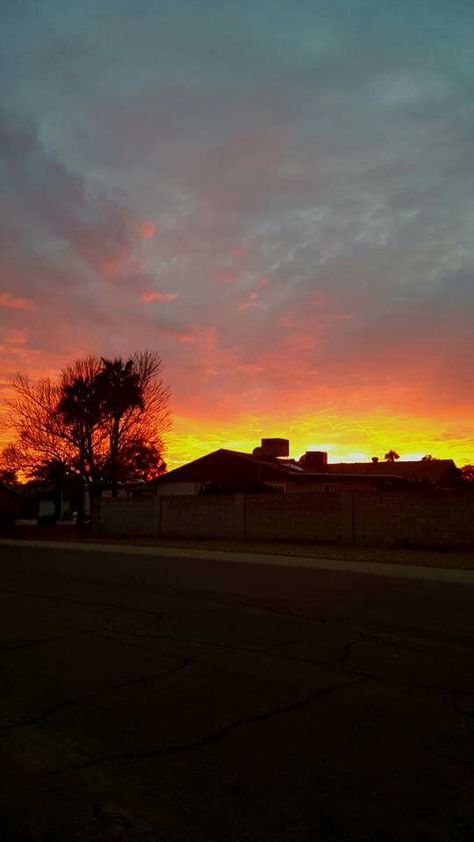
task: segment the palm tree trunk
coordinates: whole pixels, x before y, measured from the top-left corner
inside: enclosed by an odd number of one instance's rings
[[[112,492],[112,497],[116,499],[118,491],[118,453],[119,433],[120,417],[114,417],[110,441],[110,460],[111,470]]]

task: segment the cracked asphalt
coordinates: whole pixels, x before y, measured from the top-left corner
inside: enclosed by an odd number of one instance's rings
[[[211,560],[123,557],[108,553],[3,546],[0,564],[0,838],[6,842],[130,842],[203,842],[209,840],[392,842],[470,842],[474,837],[474,588],[468,585]]]

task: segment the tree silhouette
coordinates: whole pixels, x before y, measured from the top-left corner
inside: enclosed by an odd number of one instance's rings
[[[60,460],[50,460],[52,461],[42,463],[37,466],[32,473],[32,478],[46,485],[54,486],[62,483],[69,472],[68,467],[65,463]]]
[[[68,459],[59,459],[45,460],[50,463],[63,463],[79,474],[94,491],[99,481],[98,471],[100,459],[100,454],[103,435],[101,435],[102,415],[99,378],[101,373],[101,364],[95,357],[77,361],[63,371],[58,402],[55,411],[56,420],[73,444],[75,453]]]
[[[10,408],[9,427],[16,435],[16,441],[2,453],[1,466],[22,471],[25,476],[33,478],[42,465],[63,464],[70,473],[79,477],[84,488],[97,495],[106,484],[116,489],[118,483],[142,477],[149,479],[165,471],[163,459],[163,436],[170,427],[169,391],[161,376],[161,358],[154,352],[146,351],[124,360],[117,358],[113,360],[91,356],[77,361],[65,368],[57,382],[45,379],[33,384],[23,375],[16,376],[11,384],[15,396],[8,402]]]
[[[148,481],[166,472],[166,463],[163,461],[162,454],[154,444],[139,439],[128,441],[122,448],[117,465],[116,481],[121,482],[125,481],[132,482],[139,482]]]
[[[121,440],[126,429],[126,422],[133,414],[135,410],[144,411],[144,395],[140,375],[134,360],[130,359],[125,362],[120,358],[112,360],[102,359],[101,369],[96,379],[99,394],[100,410],[102,423],[106,422],[109,439],[108,472],[115,491],[119,478],[121,450]]]
[[[15,485],[17,482],[17,473],[15,469],[2,468],[0,471],[0,484],[11,485]]]
[[[385,454],[384,458],[387,462],[391,462],[392,463],[399,459],[400,457],[398,453],[392,449]]]

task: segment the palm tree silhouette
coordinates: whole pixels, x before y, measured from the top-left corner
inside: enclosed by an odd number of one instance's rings
[[[391,462],[392,463],[399,459],[400,457],[398,453],[392,449],[385,454],[384,458],[387,462]]]
[[[101,399],[97,381],[97,374],[77,374],[68,382],[62,384],[62,395],[57,405],[56,414],[68,430],[68,434],[77,448],[78,454],[77,463],[79,474],[83,480],[87,474],[93,482],[96,468],[94,456],[93,439],[95,430],[99,427],[101,420]],[[78,507],[78,524],[84,521],[84,499]]]
[[[120,357],[113,360],[102,359],[102,367],[96,378],[101,405],[101,410],[104,421],[109,423],[109,474],[115,492],[118,479],[119,467],[119,458],[121,439],[121,433],[128,420],[136,409],[143,410],[144,406],[143,389],[139,373],[136,369],[136,365],[134,359],[128,359],[125,363]]]

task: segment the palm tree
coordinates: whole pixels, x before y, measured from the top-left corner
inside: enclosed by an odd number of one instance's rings
[[[76,365],[65,372],[61,386],[61,395],[56,408],[56,416],[61,424],[68,430],[68,435],[74,444],[77,454],[73,461],[84,486],[83,491],[87,485],[92,491],[98,482],[94,437],[100,427],[102,418],[101,395],[97,380],[99,369],[93,358],[89,358],[83,362],[79,361]],[[84,521],[84,499],[78,507],[78,524]]]
[[[170,429],[169,391],[161,376],[161,359],[156,352],[144,351],[122,359],[102,359],[93,355],[76,360],[63,369],[57,382],[47,377],[34,384],[21,374],[12,379],[12,398],[7,400],[10,427],[17,437],[14,443],[0,452],[0,470],[18,470],[30,478],[39,464],[59,459],[94,497],[99,495],[105,481],[127,479],[129,470],[134,476],[134,467],[129,457],[138,442],[143,443],[135,454],[137,475],[155,474],[163,469],[163,434]]]
[[[143,408],[143,396],[139,373],[137,372],[134,360],[130,358],[124,363],[122,359],[109,360],[102,358],[102,367],[96,379],[100,390],[103,403],[103,410],[115,419],[119,419],[132,408]]]
[[[113,491],[115,494],[119,471],[119,459],[122,434],[130,417],[136,410],[144,410],[144,397],[140,374],[136,368],[135,360],[131,358],[124,362],[120,357],[113,360],[102,359],[102,366],[97,378],[97,384],[100,396],[102,416],[109,424],[109,454],[108,459],[110,479],[113,485]]]
[[[461,474],[463,478],[464,479],[470,482],[474,482],[474,465],[468,464],[459,469],[461,470]]]
[[[82,469],[84,469],[84,463],[88,455],[88,441],[94,428],[100,423],[101,409],[101,402],[95,378],[90,378],[80,375],[62,384],[62,393],[56,409],[56,413],[64,424],[70,429],[80,452],[80,460]]]
[[[392,463],[399,459],[400,457],[398,453],[392,449],[385,454],[384,459],[388,462]]]

